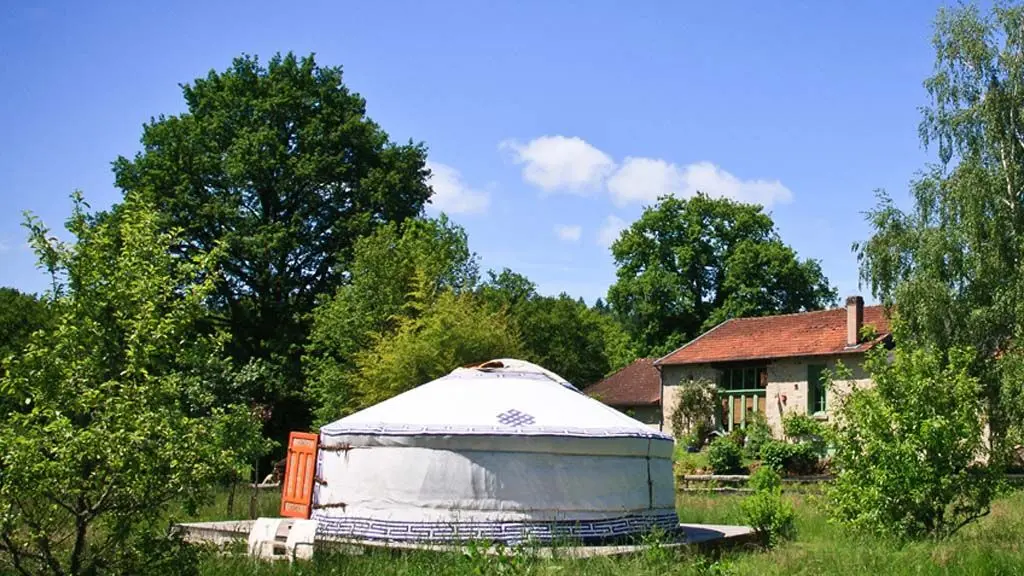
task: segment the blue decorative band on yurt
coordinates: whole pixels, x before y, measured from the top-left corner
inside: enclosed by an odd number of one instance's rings
[[[433,425],[381,423],[337,423],[321,427],[320,434],[326,437],[350,435],[408,436],[413,435],[476,435],[487,434],[503,436],[559,436],[593,438],[614,438],[618,437],[656,439],[672,441],[672,436],[653,430],[634,427],[585,428],[550,425],[546,426],[514,426],[500,424],[490,425],[451,425],[439,424]]]
[[[400,542],[433,542],[474,541],[501,542],[509,544],[528,542],[548,543],[562,541],[573,541],[585,543],[595,543],[631,536],[638,536],[659,528],[669,534],[679,529],[678,518],[674,512],[654,514],[641,514],[597,520],[575,520],[540,522],[533,521],[441,522],[412,522],[392,521],[368,518],[319,516],[315,511],[313,517],[318,523],[317,533],[332,538]]]

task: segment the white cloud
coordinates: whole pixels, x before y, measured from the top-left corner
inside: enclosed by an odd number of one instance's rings
[[[568,137],[556,135],[536,138],[525,144],[512,140],[501,143],[500,148],[513,151],[516,164],[523,164],[522,175],[524,180],[548,192],[563,191],[575,193],[583,193],[600,188],[603,182],[614,169],[616,165],[610,156],[578,137]]]
[[[651,202],[664,195],[678,195],[685,190],[684,180],[680,170],[674,165],[658,159],[627,157],[624,164],[608,179],[608,188],[616,204],[622,206],[634,201]]]
[[[627,157],[622,165],[608,180],[608,188],[616,204],[622,206],[634,201],[653,203],[659,196],[672,195],[682,198],[691,197],[699,191],[714,197],[724,197],[744,202],[758,203],[768,207],[776,203],[784,203],[792,200],[792,192],[777,180],[742,180],[712,163],[707,161],[681,166],[659,159]]]
[[[0,253],[2,253],[6,252],[10,250],[10,246],[4,242],[0,240]]]
[[[598,232],[597,241],[598,245],[605,247],[610,247],[613,242],[618,239],[621,232],[627,227],[627,223],[620,217],[613,215],[609,215],[601,227]]]
[[[441,163],[433,162],[427,162],[427,167],[432,171],[427,183],[433,188],[433,193],[430,206],[436,211],[452,214],[464,213],[465,214],[486,212],[490,203],[490,195],[485,191],[477,190],[470,187],[463,181],[460,172],[452,167]]]
[[[578,225],[564,225],[555,227],[555,233],[561,240],[571,242],[578,242],[582,234],[582,227]]]
[[[680,165],[659,158],[633,157],[627,156],[620,166],[610,156],[579,137],[553,136],[539,136],[523,145],[514,139],[502,142],[499,148],[512,151],[514,162],[523,165],[522,176],[525,181],[547,192],[563,191],[581,194],[606,187],[615,203],[620,206],[635,202],[653,203],[659,196],[672,195],[682,198],[692,197],[699,191],[713,197],[724,197],[743,202],[760,204],[766,207],[792,201],[793,193],[778,180],[758,179],[741,179],[709,161]]]

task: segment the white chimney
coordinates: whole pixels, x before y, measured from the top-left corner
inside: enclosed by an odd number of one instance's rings
[[[860,341],[860,334],[863,323],[863,314],[864,302],[862,296],[851,296],[846,299],[847,319],[847,346],[856,346]]]

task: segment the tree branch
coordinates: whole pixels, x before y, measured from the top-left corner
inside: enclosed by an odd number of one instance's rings
[[[955,527],[948,533],[946,534],[946,538],[950,538],[963,527],[973,522],[990,514],[991,510],[991,507],[986,507],[983,511],[977,514],[973,515],[966,518]]]
[[[63,576],[65,573],[60,564],[53,554],[46,536],[41,535],[36,538],[37,544],[41,551],[44,561],[53,572],[55,574],[59,576]]]
[[[59,563],[54,556],[51,549],[46,535],[47,533],[38,522],[34,521],[29,514],[22,514],[22,517],[28,526],[34,530],[37,535],[34,539],[36,545],[39,549],[41,559],[53,572],[59,576],[63,576],[64,572]],[[26,510],[26,508],[19,499],[15,498],[15,503],[20,510]]]
[[[96,517],[101,511],[103,506],[110,495],[115,485],[114,479],[118,476],[115,473],[108,481],[107,485],[102,493],[95,503],[95,504],[88,508],[88,513],[90,517]]]
[[[42,495],[48,500],[59,506],[67,511],[73,516],[77,516],[78,512],[73,508],[65,503],[48,491],[42,491]]]
[[[0,545],[0,551],[7,551],[10,555],[15,569],[24,576],[34,576],[27,569],[23,567],[22,562],[23,556],[35,559],[38,561],[43,561],[42,556],[29,550],[22,550],[11,540],[9,534],[5,533],[0,534],[0,540],[2,540],[2,545]]]

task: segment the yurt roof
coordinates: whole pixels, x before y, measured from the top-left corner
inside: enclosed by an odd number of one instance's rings
[[[547,436],[598,437],[621,437],[671,440],[671,438],[620,412],[586,396],[560,376],[535,364],[515,359],[498,359],[468,367],[458,368],[446,375],[325,426],[320,430],[324,436],[363,435],[440,435]]]

